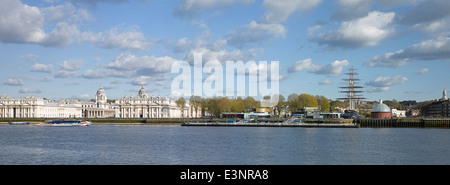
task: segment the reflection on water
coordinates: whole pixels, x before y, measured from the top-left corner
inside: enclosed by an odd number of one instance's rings
[[[0,164],[450,164],[450,130],[444,129],[419,129],[405,128],[379,129],[365,128],[353,129],[331,128],[287,128],[197,127],[165,126],[135,126],[95,125],[88,127],[68,127],[60,128],[25,126],[0,125]]]

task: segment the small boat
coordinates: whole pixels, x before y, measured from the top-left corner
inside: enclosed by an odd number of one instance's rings
[[[46,120],[45,123],[40,123],[36,125],[39,126],[57,126],[61,127],[66,126],[88,126],[92,123],[90,121],[74,120],[58,119],[60,120]]]
[[[10,125],[29,125],[29,122],[9,122]]]

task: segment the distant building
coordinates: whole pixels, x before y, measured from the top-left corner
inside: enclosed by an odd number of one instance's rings
[[[1,96],[0,99],[0,118],[39,118],[43,117],[60,118],[78,118],[82,117],[81,106],[78,101],[59,101],[47,100],[39,98],[32,97],[18,98],[11,98],[7,96],[5,97]]]
[[[401,105],[410,107],[417,104],[417,101],[415,100],[408,100],[404,101],[401,101],[399,102]]]
[[[448,100],[444,100],[446,101],[437,101],[430,104],[425,107],[425,111],[424,111],[426,116],[437,117],[450,117],[450,101]]]
[[[234,113],[230,112],[232,113],[222,113],[221,116],[222,118],[233,119],[242,119],[259,118],[270,118],[270,116],[269,112],[250,112]]]
[[[391,111],[389,107],[385,104],[384,105],[381,99],[378,105],[377,103],[375,106],[373,106],[371,113],[371,117],[374,118],[390,119],[391,117]]]
[[[406,110],[392,109],[391,110],[392,116],[395,117],[399,118],[406,117]]]
[[[97,91],[95,97],[95,101],[89,101],[67,100],[60,101],[48,100],[34,97],[18,98],[0,97],[0,118],[183,118],[198,118],[202,116],[200,106],[197,110],[187,101],[185,107],[182,111],[174,101],[166,97],[149,97],[143,85],[138,94],[137,98],[129,97],[117,98],[114,103],[108,103],[106,94],[101,85]]]
[[[309,118],[319,118],[320,116],[320,111],[319,107],[304,107],[299,109],[295,112],[292,113],[292,116],[295,116]]]
[[[428,105],[423,108],[423,112],[425,116],[436,117],[450,117],[450,101],[447,95],[446,89],[444,89],[442,94],[442,98],[438,99],[440,100],[435,100],[435,101]]]

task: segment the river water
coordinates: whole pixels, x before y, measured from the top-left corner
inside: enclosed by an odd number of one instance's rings
[[[200,164],[253,165],[265,164],[269,165],[312,164],[450,164],[450,129],[389,128],[380,129],[370,128],[349,129],[345,128],[299,128],[239,127],[192,127],[170,126],[132,126],[110,125],[94,125],[87,127],[47,127],[0,125],[0,164],[48,164],[52,165],[67,164],[106,164],[154,164],[169,165],[173,164],[192,165]]]

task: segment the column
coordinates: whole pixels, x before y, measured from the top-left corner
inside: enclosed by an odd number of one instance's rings
[[[150,118],[153,118],[153,107],[148,108],[150,109]]]
[[[159,118],[159,107],[157,107],[155,111],[156,111],[156,118]]]

